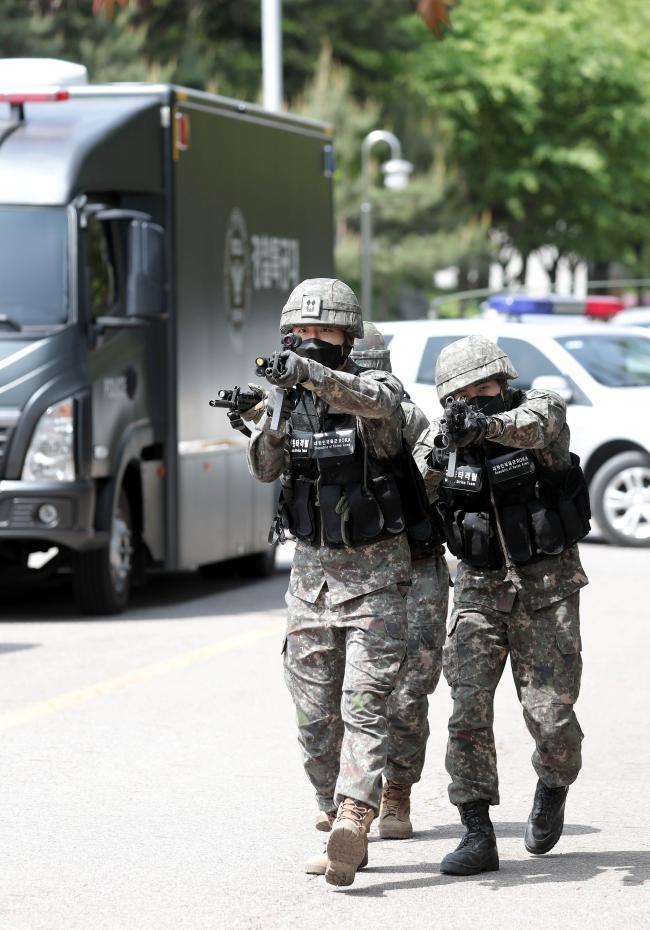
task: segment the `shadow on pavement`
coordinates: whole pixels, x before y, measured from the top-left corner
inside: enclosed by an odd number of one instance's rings
[[[442,839],[459,840],[465,830],[461,823],[443,825],[424,831],[416,831],[408,842],[431,841]],[[526,822],[501,822],[494,820],[494,826],[497,837],[510,838],[523,837],[526,827]],[[602,832],[597,828],[589,825],[573,824],[565,824],[562,835],[581,835],[592,834]]]
[[[3,591],[1,620],[5,622],[32,621],[103,622],[179,619],[186,617],[215,617],[221,613],[232,614],[284,607],[284,595],[288,582],[288,569],[278,568],[270,578],[253,580],[241,577],[233,571],[227,576],[214,579],[203,578],[196,572],[150,575],[145,584],[133,590],[129,606],[125,614],[106,616],[85,616],[78,613],[74,604],[70,579],[62,578],[25,587],[11,587]],[[256,590],[261,593],[256,604]]]
[[[466,877],[444,875],[439,872],[439,863],[423,863],[400,866],[379,866],[373,868],[371,864],[364,869],[363,876],[380,877],[387,874],[414,873],[420,877],[380,882],[369,887],[348,889],[343,893],[357,897],[382,897],[387,891],[396,891],[458,883],[476,883],[496,891],[501,889],[524,885],[537,885],[546,883],[583,882],[596,877],[607,871],[620,873],[622,886],[639,886],[650,880],[650,851],[620,851],[553,854],[522,860],[501,860],[501,871]]]
[[[3,654],[27,650],[40,647],[43,644],[37,643],[0,643],[0,654]]]

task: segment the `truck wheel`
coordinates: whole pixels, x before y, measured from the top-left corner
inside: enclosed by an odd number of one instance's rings
[[[108,546],[76,554],[73,574],[75,599],[79,608],[83,613],[92,615],[121,613],[126,607],[129,598],[134,562],[134,536],[128,499],[125,491],[121,489],[115,508],[105,523],[101,518],[102,514],[98,512],[98,525],[110,525],[110,540]]]
[[[596,473],[590,487],[591,505],[599,527],[607,541],[613,544],[624,546],[650,547],[650,457],[642,452],[628,451],[619,454],[606,461]]]

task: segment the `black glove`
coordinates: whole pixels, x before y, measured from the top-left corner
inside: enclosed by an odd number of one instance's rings
[[[434,444],[426,460],[429,467],[436,469],[446,469],[449,461],[449,449],[436,444],[434,439]]]
[[[462,448],[474,444],[481,444],[485,438],[488,427],[488,418],[483,413],[472,410],[469,410],[466,415],[464,424],[461,429],[450,430],[449,434],[453,447],[458,448]]]
[[[270,373],[266,375],[267,379],[271,384],[284,388],[290,387],[303,382],[309,378],[309,369],[308,362],[291,350],[286,350],[278,353],[275,357],[273,366]]]

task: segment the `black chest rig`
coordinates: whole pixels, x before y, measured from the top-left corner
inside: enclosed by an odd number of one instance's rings
[[[457,456],[456,474],[453,478],[445,477],[439,490],[439,509],[446,535],[448,548],[453,554],[473,567],[493,569],[503,567],[504,561],[497,530],[492,495],[510,557],[517,564],[525,564],[550,555],[557,555],[584,537],[590,531],[590,509],[587,485],[577,456],[571,454],[571,466],[558,471],[543,468],[528,450],[510,448],[487,442],[482,446],[459,450]]]
[[[291,471],[283,477],[276,528],[282,527],[298,539],[317,546],[354,547],[393,537],[421,523],[430,532],[423,484],[424,504],[410,489],[407,477],[408,461],[404,454],[393,459],[380,461],[371,456],[358,431],[355,416],[337,412],[331,407],[319,413],[310,392],[304,392],[290,419],[290,437]],[[419,474],[409,453],[412,468]]]

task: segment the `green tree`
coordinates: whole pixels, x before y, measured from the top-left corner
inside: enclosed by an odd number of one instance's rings
[[[493,225],[525,257],[549,243],[561,254],[578,254],[592,261],[622,256],[635,239],[637,247],[650,239],[650,181],[646,145],[650,98],[650,69],[645,42],[650,26],[650,6],[643,0],[620,0],[607,16],[600,0],[463,0],[452,13],[452,27],[441,42],[433,39],[415,17],[411,22],[412,34],[420,39],[403,75],[403,93],[412,89],[437,113],[449,143],[450,158],[460,169],[471,207],[477,215],[487,210]]]

